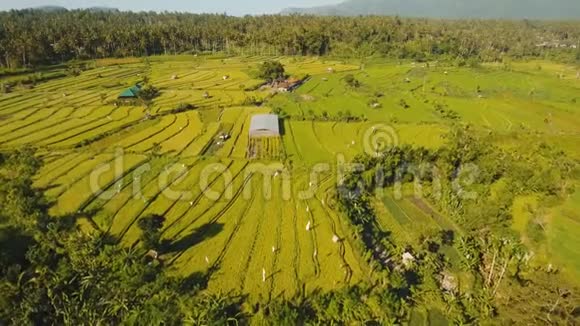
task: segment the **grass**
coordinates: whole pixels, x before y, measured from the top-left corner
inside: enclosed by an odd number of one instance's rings
[[[412,193],[411,185],[403,185],[401,189],[401,196],[395,196],[392,188],[387,189],[380,197],[373,200],[373,205],[378,212],[379,224],[383,231],[390,233],[394,241],[403,247],[409,245],[418,246],[422,245],[421,240],[422,236],[435,234],[441,231],[453,231],[456,237],[464,232],[446,217],[429,206],[424,199],[416,198]],[[444,254],[451,264],[451,271],[459,275],[461,271],[459,266],[461,259],[459,253],[452,245],[443,244],[440,249],[440,253]]]
[[[538,198],[535,196],[526,196],[522,197],[515,198],[512,208],[513,224],[512,223],[513,228],[521,234],[525,234],[527,225],[532,217],[532,211],[536,210],[538,206]]]
[[[564,266],[565,271],[573,279],[577,280],[580,276],[580,240],[577,235],[577,231],[580,226],[580,216],[578,212],[580,211],[580,192],[576,191],[565,203],[560,206],[553,208],[550,213],[551,217],[548,227],[548,231],[547,235],[549,252],[553,258],[559,265]]]

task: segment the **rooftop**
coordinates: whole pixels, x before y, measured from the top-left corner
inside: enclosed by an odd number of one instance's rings
[[[137,97],[139,92],[140,92],[140,86],[138,85],[136,85],[132,87],[127,89],[120,94],[119,97],[120,98],[135,98]]]
[[[251,120],[250,130],[249,132],[251,137],[272,136],[280,136],[279,123],[279,119],[277,115],[271,114],[262,114],[253,116]]]

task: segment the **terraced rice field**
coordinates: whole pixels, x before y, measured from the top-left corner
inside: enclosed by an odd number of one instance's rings
[[[0,96],[0,149],[12,149],[27,145],[36,147],[46,163],[34,182],[52,201],[51,214],[78,216],[87,230],[107,232],[127,246],[138,245],[140,232],[136,222],[145,215],[156,214],[166,217],[162,236],[169,248],[161,257],[174,273],[185,276],[203,272],[210,275],[208,291],[233,292],[260,298],[291,297],[302,291],[324,290],[365,280],[371,274],[346,219],[333,207],[328,195],[336,184],[337,163],[346,162],[368,149],[369,131],[387,125],[393,127],[392,144],[438,148],[444,141],[451,122],[432,108],[438,102],[481,129],[507,134],[515,127],[550,133],[578,134],[577,107],[571,104],[580,86],[553,80],[544,72],[534,72],[536,79],[523,79],[519,70],[508,72],[489,66],[476,71],[445,67],[424,68],[407,64],[376,64],[360,70],[358,65],[312,59],[280,58],[290,75],[310,78],[296,92],[276,95],[257,87],[263,82],[251,76],[262,57],[222,58],[183,56],[100,61],[79,76],[50,80],[28,90],[20,89]],[[410,244],[421,230],[459,229],[444,216],[432,210],[427,202],[407,196],[398,201],[387,195],[375,201],[382,227],[393,232],[396,241]],[[251,116],[281,110],[291,118],[284,119],[281,138],[271,140],[251,140],[248,136]],[[146,78],[162,92],[149,106],[113,106],[112,101],[125,89]],[[361,81],[361,89],[353,90],[344,85],[343,77],[351,72]],[[267,100],[262,107],[243,105],[248,97]],[[328,166],[313,180],[310,171],[319,162]],[[172,114],[180,104],[191,104],[194,109]],[[377,98],[382,108],[369,108],[369,98]],[[226,142],[217,139],[223,132],[231,136]],[[347,113],[358,118],[352,121],[341,120]],[[255,148],[260,155],[247,155]],[[499,79],[506,81],[501,86],[494,83]],[[410,107],[401,108],[401,99]],[[543,91],[549,84],[551,92]]]

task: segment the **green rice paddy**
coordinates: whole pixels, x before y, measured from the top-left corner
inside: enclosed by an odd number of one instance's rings
[[[252,77],[256,66],[267,58],[257,57],[214,58],[210,57],[179,56],[99,61],[78,76],[53,79],[31,88],[0,95],[0,149],[12,149],[26,145],[36,146],[46,162],[35,182],[52,202],[51,212],[56,216],[73,215],[81,218],[84,229],[106,231],[128,246],[138,244],[139,232],[136,221],[147,214],[161,214],[167,219],[162,233],[170,248],[162,257],[173,273],[185,276],[210,271],[209,291],[242,293],[254,298],[291,297],[301,291],[329,290],[368,279],[370,271],[358,248],[347,220],[325,199],[336,184],[335,169],[340,160],[348,161],[364,151],[369,129],[378,126],[392,126],[398,144],[436,148],[444,144],[447,131],[457,121],[470,123],[479,132],[493,134],[509,143],[518,134],[532,135],[559,144],[571,155],[577,155],[580,138],[580,81],[573,77],[574,68],[547,62],[513,63],[511,71],[490,64],[479,68],[457,68],[435,63],[370,63],[362,71],[358,64],[312,58],[280,58],[290,75],[309,78],[296,92],[277,94],[259,87],[262,82]],[[461,232],[445,215],[435,211],[427,202],[407,195],[397,200],[389,193],[374,201],[382,227],[393,232],[394,240],[413,244],[421,231],[450,229]],[[558,259],[579,262],[578,246],[569,230],[577,230],[578,192],[562,208],[554,209],[549,230],[549,251],[558,253]],[[248,137],[251,115],[277,111],[284,115],[282,135],[278,141],[254,143]],[[112,101],[125,89],[146,78],[162,92],[149,106],[113,106]],[[287,185],[282,177],[248,172],[248,167],[258,162],[266,165],[283,163],[291,180]],[[310,187],[310,171],[317,163],[328,163],[329,171],[320,174],[318,187]],[[343,78],[350,73],[362,83],[356,90],[346,85]],[[256,161],[248,158],[248,147],[259,146],[263,151]],[[438,319],[437,312],[417,312],[416,319]],[[218,165],[230,171],[225,178],[209,171]],[[195,109],[179,113],[170,113],[181,104],[191,104]],[[249,97],[265,100],[263,106],[247,105]],[[232,135],[225,143],[216,141],[221,132]],[[299,194],[311,188],[312,196],[303,200]],[[517,219],[516,230],[523,230],[525,222]],[[271,180],[271,189],[263,188],[264,178]],[[335,235],[346,241],[333,243]],[[556,77],[564,71],[566,78]]]

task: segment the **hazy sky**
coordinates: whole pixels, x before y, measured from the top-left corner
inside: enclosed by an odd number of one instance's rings
[[[0,0],[0,10],[17,9],[50,5],[62,6],[68,8],[78,8],[98,6],[113,7],[122,10],[143,11],[141,10],[202,12],[221,13],[226,12],[231,15],[257,14],[270,13],[276,13],[284,8],[291,7],[309,7],[343,2],[340,0],[230,0],[125,0]]]

